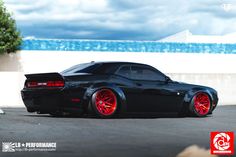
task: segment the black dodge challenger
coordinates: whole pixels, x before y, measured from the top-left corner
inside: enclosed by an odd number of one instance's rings
[[[77,114],[88,114],[92,113],[103,118],[107,118],[126,113],[170,113],[175,112],[181,115],[202,117],[212,113],[212,111],[217,107],[218,98],[216,90],[208,87],[177,82],[172,80],[167,76],[151,66],[143,64],[127,62],[91,62],[89,63],[79,64],[59,73],[27,74],[24,87],[21,93],[23,100],[28,112],[35,112],[45,114],[60,115],[64,113]]]

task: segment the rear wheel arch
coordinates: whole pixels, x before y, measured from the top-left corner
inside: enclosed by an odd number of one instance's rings
[[[101,85],[101,84],[96,85],[96,84],[90,86],[86,91],[84,96],[84,100],[85,100],[88,111],[88,113],[90,109],[91,111],[91,105],[90,107],[91,101],[92,99],[94,94],[100,90],[107,89],[112,91],[116,96],[118,108],[117,113],[121,114],[126,112],[127,107],[126,104],[126,98],[124,93],[122,89],[113,84],[108,84],[104,83],[104,84]]]

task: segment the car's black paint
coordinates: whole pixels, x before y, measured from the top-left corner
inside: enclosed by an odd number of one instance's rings
[[[26,76],[27,79],[23,90],[21,91],[23,100],[29,112],[49,113],[53,113],[57,111],[65,111],[83,113],[88,112],[88,107],[92,96],[97,90],[106,88],[112,90],[117,96],[119,108],[119,113],[140,112],[184,112],[188,111],[189,105],[195,94],[199,92],[203,92],[208,94],[212,103],[211,112],[214,110],[217,104],[218,100],[217,92],[213,89],[209,87],[189,84],[173,81],[168,77],[159,71],[152,67],[144,64],[124,62],[93,62],[87,63],[81,69],[81,65],[73,67],[60,73],[31,74]],[[51,79],[64,80],[65,84],[64,88],[51,88],[47,87],[37,88],[27,88],[26,83],[31,80],[42,81],[53,80]],[[154,80],[151,76],[149,80],[143,80],[142,77],[149,79],[147,76],[141,76],[138,71],[130,71],[130,69],[136,66],[145,68],[143,69],[150,69],[157,74],[156,78],[160,78],[160,80]],[[128,72],[131,72],[126,75],[131,78],[119,75],[119,70],[123,66],[127,66]],[[131,77],[131,75],[137,76],[137,79]],[[73,99],[79,99],[79,101],[73,101]],[[132,72],[138,72],[133,75]]]

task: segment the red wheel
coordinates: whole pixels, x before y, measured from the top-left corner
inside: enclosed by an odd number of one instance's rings
[[[117,100],[116,96],[112,90],[108,89],[101,89],[94,93],[92,100],[92,102],[93,108],[98,115],[102,117],[109,117],[113,115],[114,115],[117,109]]]
[[[193,98],[193,107],[195,112],[194,112],[196,115],[201,117],[202,116],[206,116],[209,112],[211,108],[211,102],[209,97],[208,94],[204,93],[200,92],[202,93],[197,93]]]

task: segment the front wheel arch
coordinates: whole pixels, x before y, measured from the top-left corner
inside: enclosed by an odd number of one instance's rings
[[[210,108],[209,112],[211,112],[213,108],[212,102],[213,104],[213,96],[209,90],[205,89],[204,89],[195,88],[190,90],[185,94],[182,106],[181,111],[179,111],[180,115],[183,116],[189,115],[192,116],[191,112],[190,111],[191,104],[194,97],[197,93],[206,93],[208,96],[210,100]]]
[[[189,106],[190,115],[192,116],[203,117],[207,116],[211,111],[213,106],[212,105],[212,100],[209,95],[208,93],[204,92],[197,92],[192,98],[190,103]],[[199,103],[200,102],[200,105],[195,105]],[[198,96],[200,99],[200,100],[199,102]],[[201,100],[202,98],[205,100]],[[203,104],[201,103],[204,102]],[[199,110],[201,111],[198,111]]]

